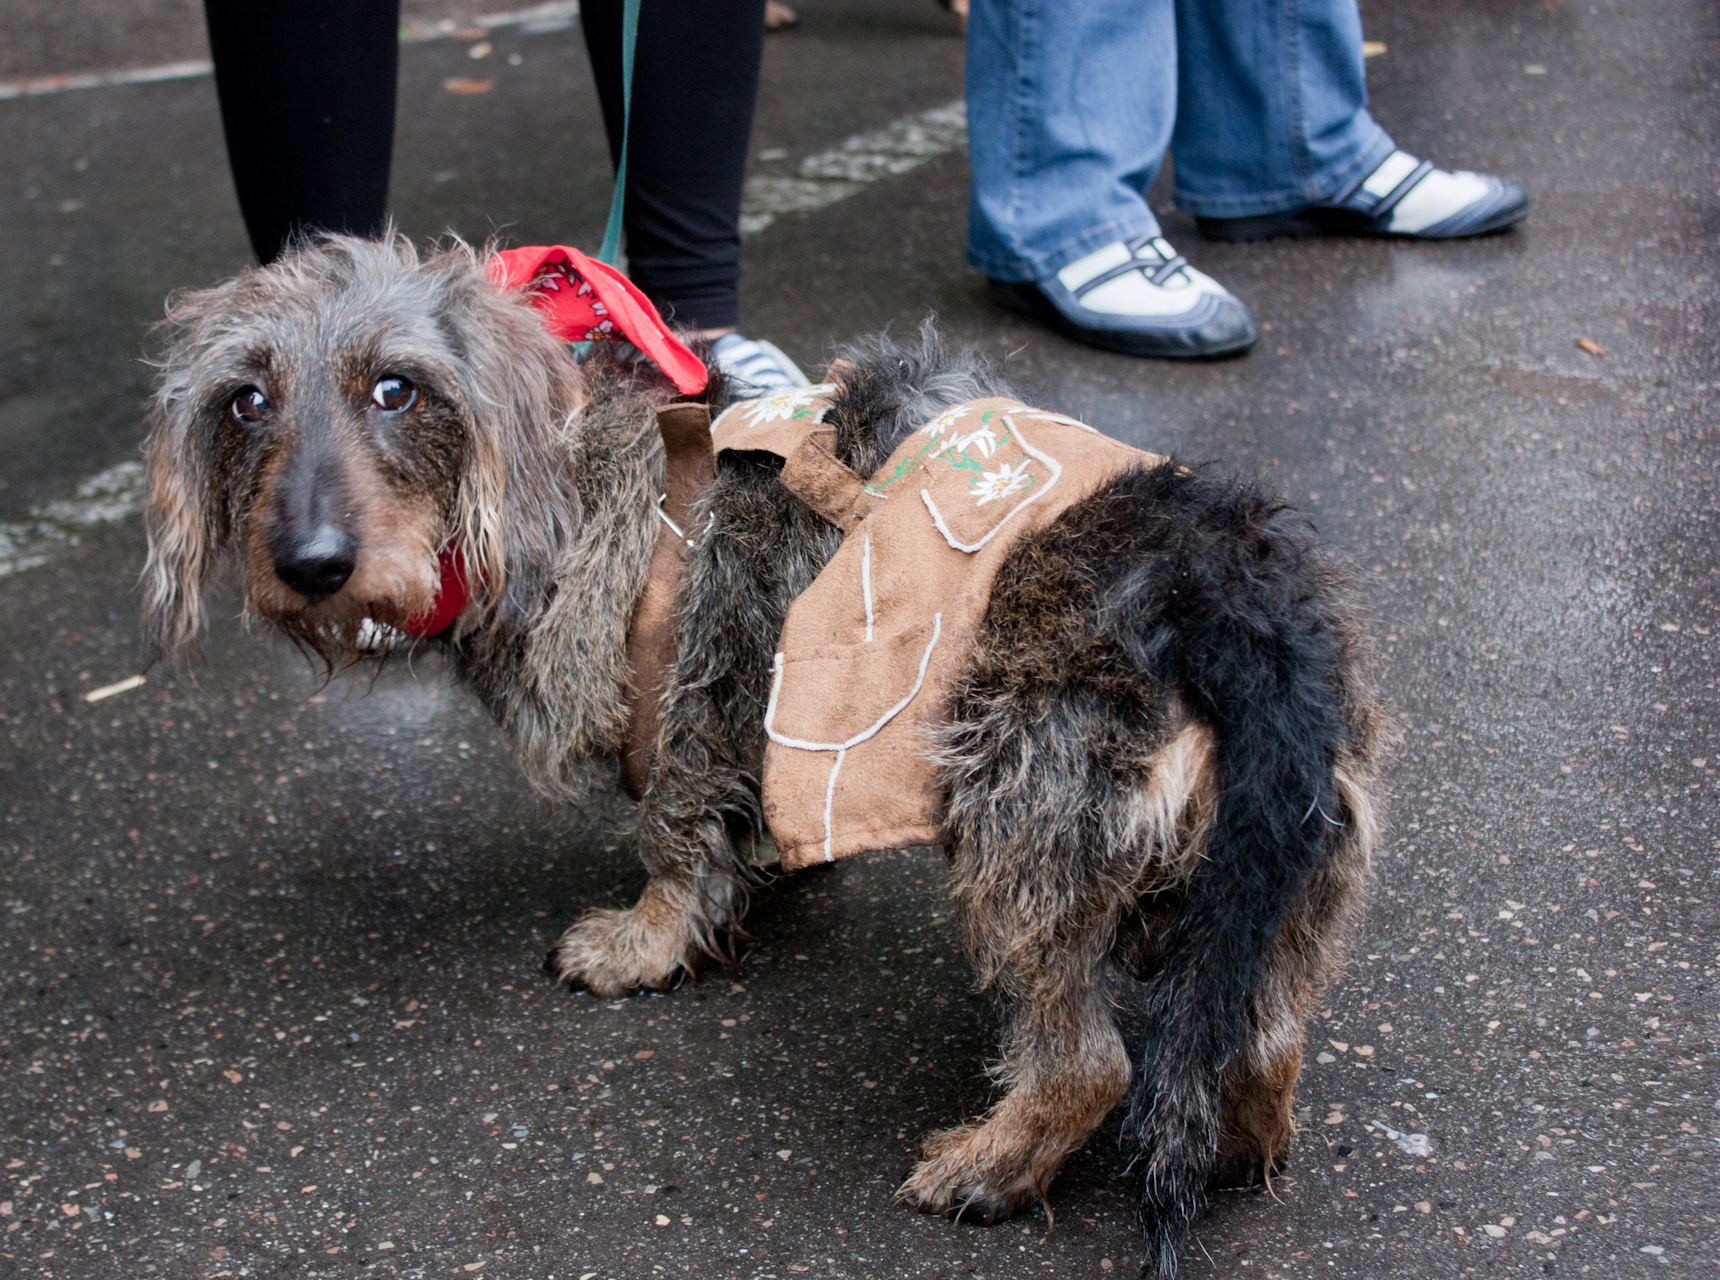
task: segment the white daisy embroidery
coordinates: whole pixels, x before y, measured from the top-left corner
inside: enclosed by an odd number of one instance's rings
[[[957,405],[945,410],[919,430],[923,433],[934,438],[941,436],[944,431],[969,412],[968,405]]]
[[[971,447],[977,448],[982,457],[989,458],[995,450],[998,444],[997,436],[989,426],[982,426],[971,433],[952,437],[947,448],[959,453],[965,452]]]
[[[1022,458],[1016,464],[1003,463],[997,471],[983,472],[983,478],[972,483],[969,492],[976,497],[976,505],[985,505],[990,502],[1013,494],[1026,486],[1031,478],[1028,473],[1030,459]]]
[[[814,405],[820,398],[833,390],[831,386],[819,385],[772,397],[758,399],[747,404],[742,410],[751,427],[774,421],[788,421],[804,415],[803,411]]]

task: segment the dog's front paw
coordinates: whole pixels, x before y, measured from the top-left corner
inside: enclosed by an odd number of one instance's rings
[[[932,1134],[922,1143],[922,1159],[896,1193],[897,1198],[926,1213],[944,1214],[990,1224],[1009,1217],[1043,1200],[1042,1183],[1036,1179],[1029,1159],[1013,1159],[1007,1153],[1014,1144],[999,1144],[995,1121],[983,1125],[967,1124]],[[1054,1168],[1042,1179],[1047,1182]]]
[[[665,894],[650,885],[638,904],[626,910],[593,909],[566,931],[546,958],[545,969],[564,982],[581,982],[596,995],[614,998],[636,988],[666,989],[680,970],[692,971],[696,953],[695,936],[683,911],[676,910]]]

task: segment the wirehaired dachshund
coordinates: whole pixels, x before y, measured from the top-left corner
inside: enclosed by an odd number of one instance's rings
[[[1002,1096],[982,1120],[934,1133],[897,1195],[920,1210],[993,1219],[1042,1200],[1061,1165],[1120,1103],[1150,1270],[1167,1277],[1206,1189],[1267,1180],[1290,1144],[1307,1015],[1334,968],[1369,872],[1387,727],[1362,667],[1366,644],[1343,575],[1320,551],[1306,521],[1273,494],[1205,468],[1168,463],[1127,471],[1023,539],[996,579],[982,629],[951,692],[936,745],[955,920],[977,983],[1000,999]],[[339,669],[374,658],[375,634],[433,608],[450,544],[464,555],[471,599],[437,645],[515,743],[525,773],[554,802],[613,782],[633,696],[625,642],[657,537],[665,458],[654,411],[677,394],[649,365],[601,350],[583,362],[544,329],[533,307],[486,276],[484,255],[456,241],[422,254],[403,236],[325,239],[169,305],[150,437],[146,609],[154,657],[195,650],[207,581],[222,562],[237,566],[247,607]],[[702,505],[678,598],[679,650],[663,691],[655,762],[632,829],[650,880],[634,907],[587,912],[551,950],[552,972],[604,996],[669,986],[733,936],[759,875],[744,852],[760,822],[759,768],[773,655],[787,610],[835,551],[841,535],[780,484],[776,458],[725,452]],[[978,357],[946,351],[929,325],[912,345],[877,339],[833,365],[835,452],[862,477],[878,469],[901,440],[948,406],[1006,392]]]

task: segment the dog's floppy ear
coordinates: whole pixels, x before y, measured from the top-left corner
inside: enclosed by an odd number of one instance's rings
[[[223,288],[186,294],[173,301],[159,331],[166,335],[167,349],[158,364],[158,380],[145,451],[148,485],[145,517],[149,553],[142,573],[148,662],[172,661],[196,650],[204,621],[203,590],[222,537],[219,504],[211,472],[213,443],[205,400],[210,347],[203,323]]]
[[[461,394],[471,418],[454,524],[456,537],[467,562],[471,589],[486,614],[520,618],[540,608],[561,549],[577,527],[582,513],[570,466],[573,425],[584,400],[581,378],[562,344],[548,334],[531,306],[498,290],[486,277],[478,254],[458,243],[430,260],[451,286],[445,315],[461,346]]]
[[[143,573],[148,663],[176,659],[189,648],[194,650],[204,621],[202,590],[211,565],[214,534],[210,519],[211,495],[206,469],[190,439],[196,410],[187,404],[158,402],[147,446],[148,491],[145,515],[149,553]]]

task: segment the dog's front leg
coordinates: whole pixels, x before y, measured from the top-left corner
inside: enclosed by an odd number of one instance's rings
[[[720,847],[693,853],[683,848],[653,846],[646,859],[651,876],[640,899],[630,908],[590,910],[564,934],[548,957],[547,966],[560,980],[581,982],[598,996],[616,997],[636,988],[666,989],[681,972],[691,973],[700,955],[718,953],[723,935],[737,924],[747,894],[744,875],[731,850],[720,821],[702,834],[713,843],[720,841]]]
[[[691,556],[678,601],[680,622],[677,658],[664,695],[657,755],[637,819],[639,851],[651,878],[639,902],[627,910],[592,910],[562,937],[547,966],[563,980],[582,982],[599,995],[614,995],[636,987],[663,988],[704,955],[723,956],[725,935],[738,929],[753,878],[728,833],[757,823],[765,703],[773,655],[790,602],[808,586],[841,540],[837,531],[780,488],[776,465],[726,453],[710,496],[700,544]]]

